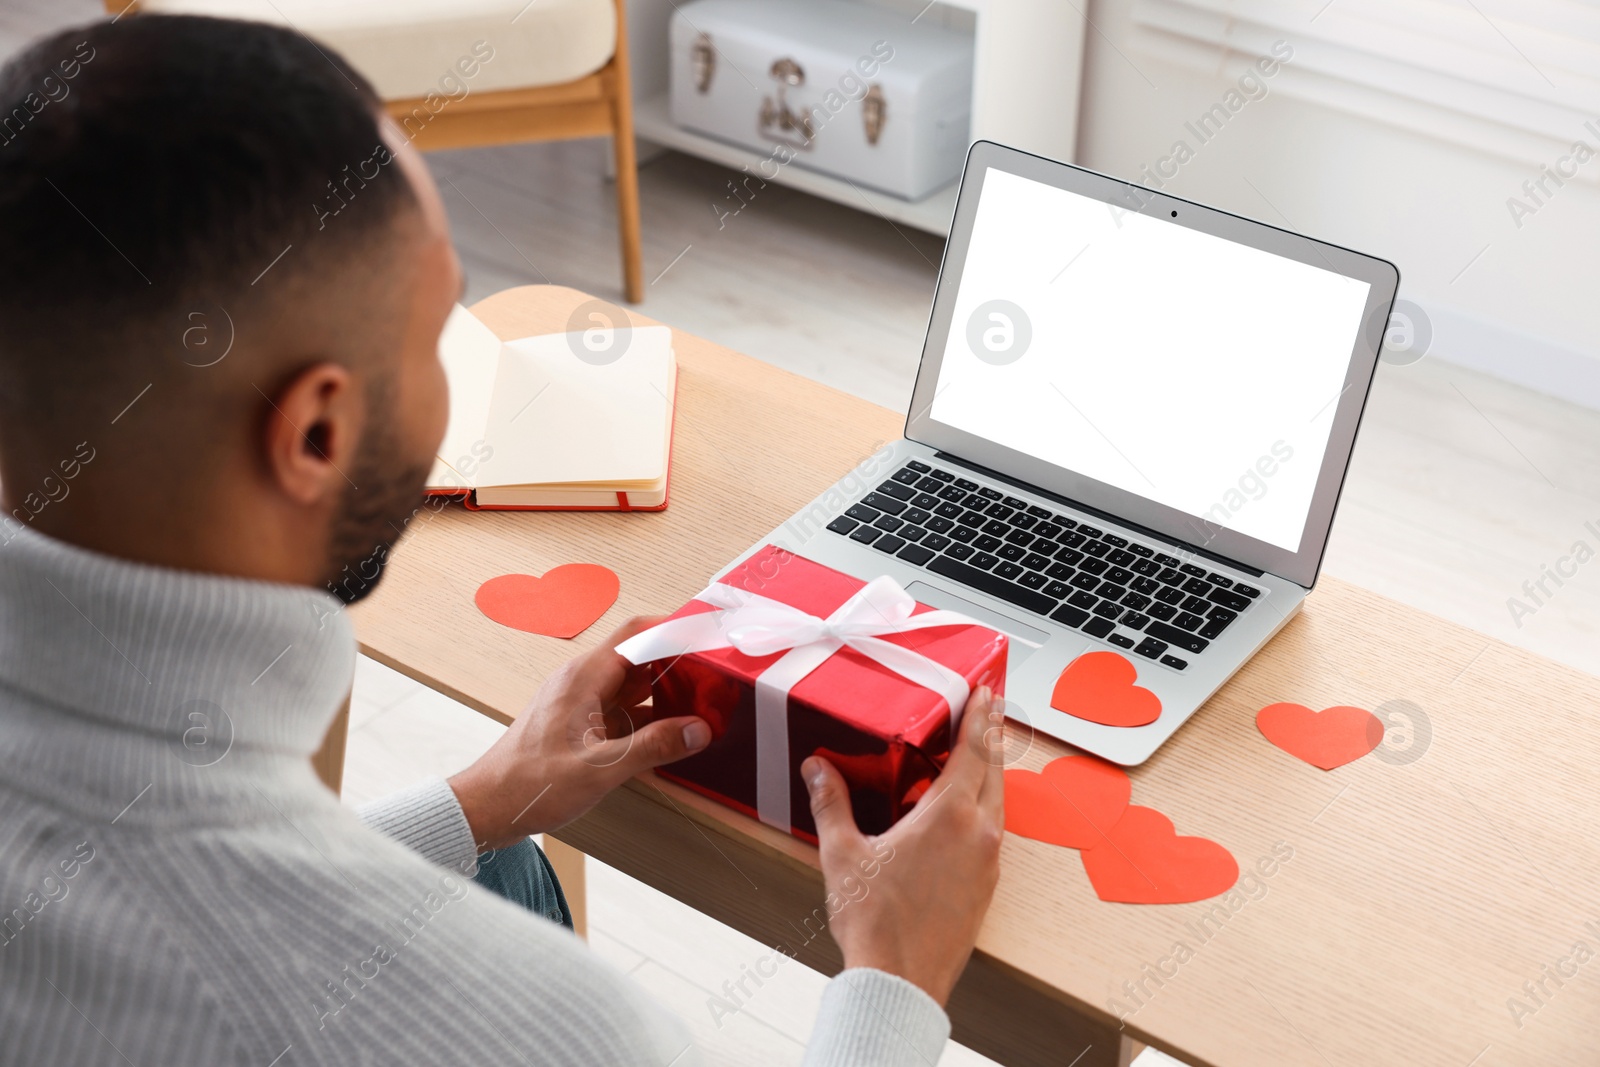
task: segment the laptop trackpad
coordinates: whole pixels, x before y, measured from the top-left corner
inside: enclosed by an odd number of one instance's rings
[[[1009,662],[1014,665],[1023,661],[1038,647],[1049,639],[1049,634],[1010,617],[964,599],[945,590],[920,581],[915,581],[905,588],[918,601],[935,607],[959,612],[1006,634],[1015,640],[1009,655]]]

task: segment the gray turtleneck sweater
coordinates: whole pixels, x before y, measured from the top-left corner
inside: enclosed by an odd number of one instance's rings
[[[57,542],[5,521],[0,524],[0,1063],[283,1067],[379,1064],[690,1064],[700,1061],[678,1023],[564,930],[473,885],[474,843],[453,792],[437,779],[355,815],[318,782],[308,763],[349,686],[357,649],[340,605],[318,591],[134,565]],[[830,982],[806,1058],[809,1064],[933,1065],[939,1058],[949,1027],[941,1009],[915,986],[882,972],[857,968]]]

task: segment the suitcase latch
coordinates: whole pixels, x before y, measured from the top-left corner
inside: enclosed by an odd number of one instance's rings
[[[878,143],[886,117],[886,102],[881,85],[873,83],[862,101],[862,115],[865,134],[868,144],[874,146]]]
[[[771,95],[763,98],[759,116],[759,127],[762,134],[773,137],[781,143],[808,150],[815,133],[811,109],[803,107],[795,109],[789,107],[786,98],[786,89],[802,87],[805,81],[804,69],[791,57],[784,57],[775,61],[769,70],[769,75],[776,83],[776,100]],[[782,136],[789,133],[799,134],[800,140]]]
[[[695,88],[699,93],[704,94],[708,92],[715,70],[715,50],[709,33],[700,32],[691,49],[691,66]]]

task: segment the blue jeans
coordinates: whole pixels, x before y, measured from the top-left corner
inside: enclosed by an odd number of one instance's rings
[[[548,859],[530,837],[508,847],[483,853],[478,858],[478,870],[473,880],[481,886],[503,897],[571,930],[574,926],[573,919],[559,882]]]

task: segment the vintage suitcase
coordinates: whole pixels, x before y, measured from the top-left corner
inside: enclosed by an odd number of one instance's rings
[[[770,180],[786,165],[805,166],[915,201],[958,178],[968,143],[973,59],[972,38],[940,28],[911,23],[903,16],[849,0],[694,0],[677,8],[671,22],[671,115],[678,125],[760,151],[765,157],[747,169],[755,179]],[[737,194],[747,201],[760,185],[746,178]]]

